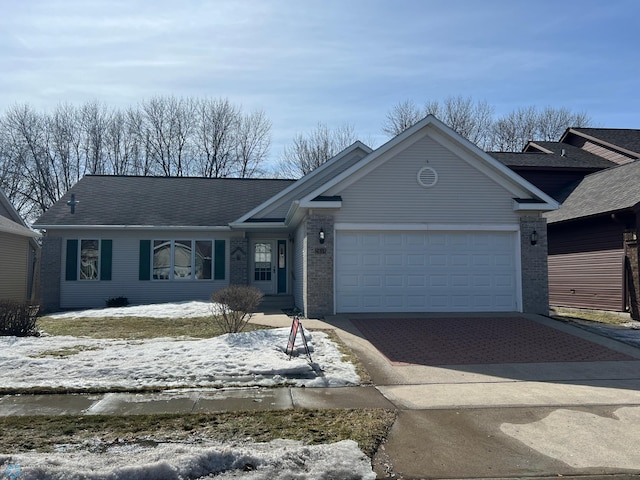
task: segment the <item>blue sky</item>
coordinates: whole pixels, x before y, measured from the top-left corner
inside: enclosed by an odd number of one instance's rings
[[[334,128],[345,123],[353,125],[360,138],[375,147],[385,139],[381,129],[386,113],[397,103],[410,98],[417,103],[460,95],[493,104],[498,115],[522,106],[555,106],[589,113],[597,127],[640,128],[640,42],[637,37],[640,3],[635,0],[482,0],[404,0],[240,1],[170,0],[127,1],[115,0],[0,0],[0,112],[18,102],[49,111],[62,101],[80,104],[93,99],[112,107],[125,107],[156,95],[226,98],[248,111],[261,108],[272,122],[272,159],[277,159],[296,133],[310,131],[321,121]]]

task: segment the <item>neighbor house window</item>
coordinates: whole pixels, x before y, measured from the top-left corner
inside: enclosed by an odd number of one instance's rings
[[[156,280],[210,280],[212,276],[212,240],[153,240],[152,267],[152,278]]]

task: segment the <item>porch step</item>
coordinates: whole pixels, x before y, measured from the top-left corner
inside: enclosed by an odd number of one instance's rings
[[[265,295],[262,300],[258,308],[259,311],[265,313],[281,313],[284,311],[289,311],[293,310],[294,306],[294,300],[292,295]]]

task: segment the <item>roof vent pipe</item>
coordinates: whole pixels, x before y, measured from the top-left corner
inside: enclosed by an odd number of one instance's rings
[[[564,156],[562,157],[566,156],[566,151],[563,147],[563,149],[561,149],[561,156]]]

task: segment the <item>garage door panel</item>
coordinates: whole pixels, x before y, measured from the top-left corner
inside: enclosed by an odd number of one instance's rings
[[[506,232],[354,232],[338,231],[336,241],[336,308],[338,312],[407,311],[507,311],[516,310],[515,234]]]
[[[442,266],[446,266],[447,264],[447,256],[443,254],[438,254],[436,255],[429,255],[429,265],[433,267]]]

